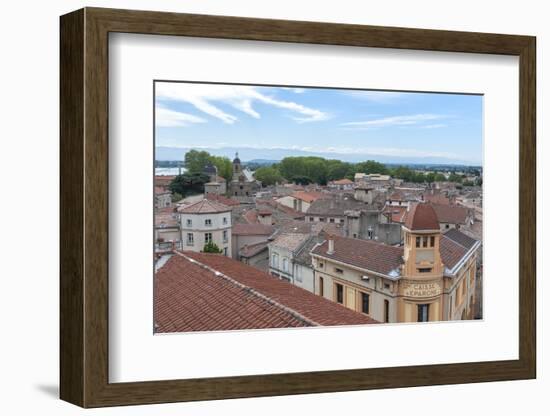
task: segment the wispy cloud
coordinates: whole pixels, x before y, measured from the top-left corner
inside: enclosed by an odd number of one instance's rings
[[[306,90],[305,88],[289,87],[282,87],[283,90],[287,90],[293,92],[297,94],[301,94],[305,92]]]
[[[422,128],[429,129],[442,128],[447,127],[447,124],[428,124],[430,125],[426,125],[422,126]]]
[[[187,126],[191,124],[201,123],[205,123],[207,121],[205,119],[189,114],[171,110],[157,105],[155,109],[155,122],[156,126],[164,127],[168,127]]]
[[[282,100],[262,93],[255,87],[211,84],[171,83],[158,83],[156,87],[156,99],[186,102],[192,105],[198,110],[227,124],[232,124],[239,120],[237,116],[221,108],[221,105],[229,106],[249,116],[257,119],[261,118],[261,114],[253,107],[254,102],[258,102],[287,110],[297,115],[290,118],[299,123],[327,120],[330,115],[322,111],[305,106],[295,102]]]
[[[403,126],[418,125],[425,122],[444,118],[447,116],[435,114],[416,114],[412,115],[407,115],[393,116],[374,119],[369,120],[341,123],[341,126],[356,129],[365,129],[398,126]]]

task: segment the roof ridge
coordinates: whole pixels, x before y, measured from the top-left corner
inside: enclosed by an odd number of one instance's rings
[[[275,300],[251,287],[244,284],[217,270],[197,260],[187,256],[179,251],[175,251],[175,254],[180,256],[197,265],[213,273],[216,277],[220,277],[238,287],[253,295],[286,312],[305,323],[314,326],[322,326],[318,322],[314,321],[293,309],[276,301]]]

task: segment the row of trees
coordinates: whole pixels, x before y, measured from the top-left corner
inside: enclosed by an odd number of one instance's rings
[[[265,167],[258,168],[255,172],[255,177],[265,185],[272,185],[284,179],[288,181],[300,184],[316,183],[325,185],[330,181],[346,178],[353,180],[355,173],[378,174],[388,174],[395,178],[402,179],[407,182],[422,183],[430,183],[438,181],[449,181],[459,183],[463,183],[464,177],[452,173],[448,179],[441,173],[429,173],[417,172],[407,166],[388,167],[381,163],[370,160],[358,163],[350,163],[337,160],[329,160],[318,157],[286,157],[280,163]]]

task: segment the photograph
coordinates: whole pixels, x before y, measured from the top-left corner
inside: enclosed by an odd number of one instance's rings
[[[154,107],[154,187],[151,191],[154,210],[153,251],[153,330],[154,334],[217,331],[273,329],[382,324],[421,324],[444,321],[483,320],[483,94],[370,90],[320,86],[257,85],[171,80],[153,81]]]

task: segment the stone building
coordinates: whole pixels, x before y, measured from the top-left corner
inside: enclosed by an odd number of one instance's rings
[[[336,237],[329,238],[311,251],[315,273],[315,290],[317,294],[383,322],[416,322],[473,319],[476,302],[476,286],[477,278],[476,260],[480,242],[469,237],[457,230],[442,234],[435,210],[430,204],[418,203],[412,205],[403,226],[404,246],[400,247],[389,246],[378,242]]]
[[[254,178],[252,172],[246,169],[243,169],[237,152],[232,163],[233,165],[233,172],[232,179],[229,185],[229,192],[230,196],[240,198],[252,198],[260,188],[259,183]]]
[[[216,244],[222,251],[225,256],[231,257],[232,253],[232,245],[231,238],[232,224],[231,207],[227,206],[216,201],[210,200],[205,198],[197,202],[178,208],[181,236],[180,240],[184,250],[199,252],[203,251],[205,244],[212,242]]]

